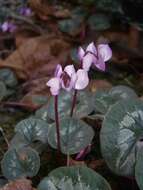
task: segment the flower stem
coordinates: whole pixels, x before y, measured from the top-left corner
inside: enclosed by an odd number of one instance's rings
[[[70,157],[68,153],[67,156],[67,166],[70,166]]]
[[[72,104],[72,106],[70,115],[72,118],[74,110],[76,104],[77,94],[77,90],[75,90],[74,93]]]
[[[57,147],[59,153],[61,150],[60,139],[60,135],[59,122],[58,109],[58,97],[56,94],[55,99],[55,115],[56,127],[57,141]]]

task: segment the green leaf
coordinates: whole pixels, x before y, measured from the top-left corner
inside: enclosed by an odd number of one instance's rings
[[[108,15],[100,14],[94,14],[90,16],[88,20],[88,24],[91,29],[94,30],[98,31],[101,30],[105,30],[110,28],[110,21],[109,17],[106,16]]]
[[[107,113],[103,122],[101,130],[100,137],[101,148],[102,154],[109,168],[114,172],[120,175],[127,176],[134,176],[135,167],[136,159],[136,154],[140,139],[142,139],[143,135],[143,103],[141,100],[137,99],[132,99],[131,98],[120,101],[112,106]]]
[[[117,13],[115,14],[119,13],[122,14],[123,10],[122,12],[122,4],[120,0],[96,0],[96,6],[98,9],[110,12]]]
[[[48,97],[41,95],[32,95],[32,102],[37,105],[41,105],[39,106],[46,104],[48,101]]]
[[[94,100],[95,110],[104,114],[105,114],[112,105],[123,99],[130,98],[137,98],[137,96],[133,89],[130,88],[126,86],[120,85],[118,86],[116,86],[112,88],[108,91],[103,90],[97,91],[94,95]]]
[[[67,33],[70,35],[74,36],[78,34],[80,32],[81,22],[80,20],[76,19],[66,19],[58,22],[59,28],[62,32]]]
[[[12,180],[23,177],[31,177],[35,176],[38,172],[40,167],[40,159],[38,154],[34,149],[30,148],[20,148],[18,149],[9,149],[5,154],[1,163],[1,166],[3,174],[7,179]]]
[[[7,94],[7,90],[5,85],[4,82],[0,81],[0,90],[1,88],[0,93],[0,102]]]
[[[99,90],[101,91],[97,91],[94,96],[94,103],[95,109],[96,111],[101,113],[104,114],[107,112],[110,106],[116,103],[116,101],[117,101],[119,100],[115,98],[111,96],[110,96],[108,91],[103,91]]]
[[[60,127],[61,145],[61,151],[65,154],[74,154],[80,152],[80,150],[81,150],[87,147],[91,142],[94,136],[94,132],[93,129],[84,122],[73,118],[62,118],[64,119],[60,120]],[[48,139],[49,144],[54,148],[57,148],[57,143],[56,128],[55,124],[56,123],[52,124],[49,130]]]
[[[11,88],[16,86],[18,82],[16,77],[13,71],[9,69],[5,68],[4,69],[0,69],[0,80],[1,80],[8,86],[6,87],[10,87]]]
[[[127,86],[119,85],[117,86],[116,86],[112,88],[111,89],[109,93],[111,95],[115,97],[116,98],[125,99],[130,97],[131,98],[137,98],[137,95],[134,90]]]
[[[48,111],[48,110],[47,106],[44,106],[42,107],[35,112],[35,117],[43,120],[50,124],[51,122],[52,124],[52,120],[49,118],[48,114],[49,116]]]
[[[81,118],[85,117],[86,116],[91,113],[94,109],[93,108],[94,105],[93,104],[92,94],[89,92],[83,91],[81,91],[77,93],[77,98],[76,105],[74,111],[74,117]],[[59,116],[60,118],[71,115],[70,114],[72,105],[73,95],[70,91],[70,93],[63,91],[62,91],[59,96],[58,102],[58,106]],[[48,113],[49,118],[53,119],[53,120],[55,119],[54,102],[54,97],[52,96],[49,102],[47,111]]]
[[[60,190],[58,189],[65,190],[107,190],[111,190],[110,186],[106,180],[100,175],[94,171],[86,167],[80,166],[74,166],[70,167],[61,167],[56,169],[49,174],[49,176],[44,178],[40,183],[38,187],[38,190]]]
[[[48,132],[49,128],[48,124],[44,121],[43,120],[32,117],[33,118],[29,118],[21,121],[16,125],[15,130],[16,134],[17,132],[20,133],[23,137],[24,141],[28,141],[26,142],[29,144],[33,142],[38,140],[39,141],[40,141],[45,144],[46,143],[47,143]]]

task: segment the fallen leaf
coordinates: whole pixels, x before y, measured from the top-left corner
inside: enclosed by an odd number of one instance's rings
[[[0,61],[0,67],[9,67],[15,71],[18,77],[19,78],[25,80],[37,78],[39,78],[39,76],[45,77],[46,76],[50,76],[54,71],[56,65],[59,64],[65,65],[69,54],[70,47],[69,43],[66,42],[61,38],[56,37],[52,35],[46,35],[48,36],[43,36],[37,37],[30,39],[27,41],[11,54],[6,60],[2,61]]]
[[[67,8],[57,5],[51,5],[47,2],[49,1],[43,0],[30,0],[29,2],[30,6],[37,16],[38,16],[43,20],[48,20],[50,15],[51,16],[58,18],[67,18],[71,16],[70,10],[67,9]]]

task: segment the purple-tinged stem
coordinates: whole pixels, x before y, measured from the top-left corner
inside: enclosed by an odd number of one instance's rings
[[[70,115],[72,118],[74,110],[76,104],[77,94],[77,90],[75,90],[74,93],[72,104],[72,106]]]
[[[58,111],[58,95],[56,95],[55,98],[55,115],[56,127],[57,141],[57,148],[59,153],[61,151],[60,138],[60,131],[59,126],[60,128],[59,124],[59,120]]]

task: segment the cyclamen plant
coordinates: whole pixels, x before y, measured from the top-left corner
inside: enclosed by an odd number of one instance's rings
[[[51,87],[50,88],[51,93],[55,98],[55,118],[56,122],[57,138],[58,151],[61,151],[60,138],[59,120],[58,113],[58,97],[61,88],[67,91],[71,91],[74,90],[75,92],[74,91],[73,101],[71,107],[71,111],[70,115],[72,118],[74,109],[76,102],[77,91],[85,89],[88,86],[89,82],[88,72],[93,63],[99,70],[105,71],[105,62],[109,60],[112,56],[112,52],[110,48],[107,44],[101,44],[96,47],[92,41],[87,47],[85,52],[81,46],[78,51],[78,55],[80,62],[80,67],[81,68],[76,71],[74,67],[74,65],[70,65],[66,66],[63,70],[61,65],[57,65],[54,77],[47,82],[47,86]]]
[[[1,162],[1,169],[4,176],[9,180],[15,180],[20,178],[33,177],[37,175],[40,167],[40,156],[42,152],[47,150],[47,144],[63,154],[57,154],[56,158],[60,166],[64,160],[58,158],[65,158],[64,155],[67,155],[67,163],[65,167],[61,167],[49,172],[47,176],[42,180],[38,186],[37,190],[51,190],[66,189],[91,190],[99,189],[106,190],[111,190],[111,187],[105,179],[95,171],[85,166],[71,166],[70,160],[70,156],[77,161],[85,161],[85,165],[89,154],[94,158],[94,154],[90,152],[96,150],[97,157],[99,152],[96,148],[99,144],[95,145],[96,137],[100,136],[100,145],[102,156],[108,166],[115,174],[130,178],[136,179],[139,189],[143,190],[143,147],[142,143],[143,131],[143,101],[139,99],[134,90],[126,86],[119,85],[106,90],[96,90],[96,92],[89,92],[86,88],[89,83],[89,79],[88,72],[91,67],[96,67],[103,72],[103,64],[106,69],[106,62],[111,57],[112,53],[110,47],[106,44],[102,44],[95,46],[92,42],[86,49],[80,48],[78,52],[80,62],[79,69],[76,70],[73,65],[69,65],[64,68],[60,65],[57,65],[54,77],[46,83],[50,89],[52,95],[49,100],[47,105],[44,105],[29,117],[19,122],[15,127],[15,135],[9,143],[3,130],[0,131],[8,147],[8,149]],[[11,84],[7,77],[2,77],[0,85],[2,93],[12,85],[16,86],[15,79]],[[93,129],[97,129],[95,125],[91,126],[96,119],[100,119],[99,127],[101,127],[100,130],[96,130],[96,136]],[[4,69],[7,74],[6,76],[10,76],[10,82],[12,73]],[[48,155],[53,149],[48,149]],[[46,164],[50,164],[49,159]],[[0,98],[6,97],[4,95]]]

